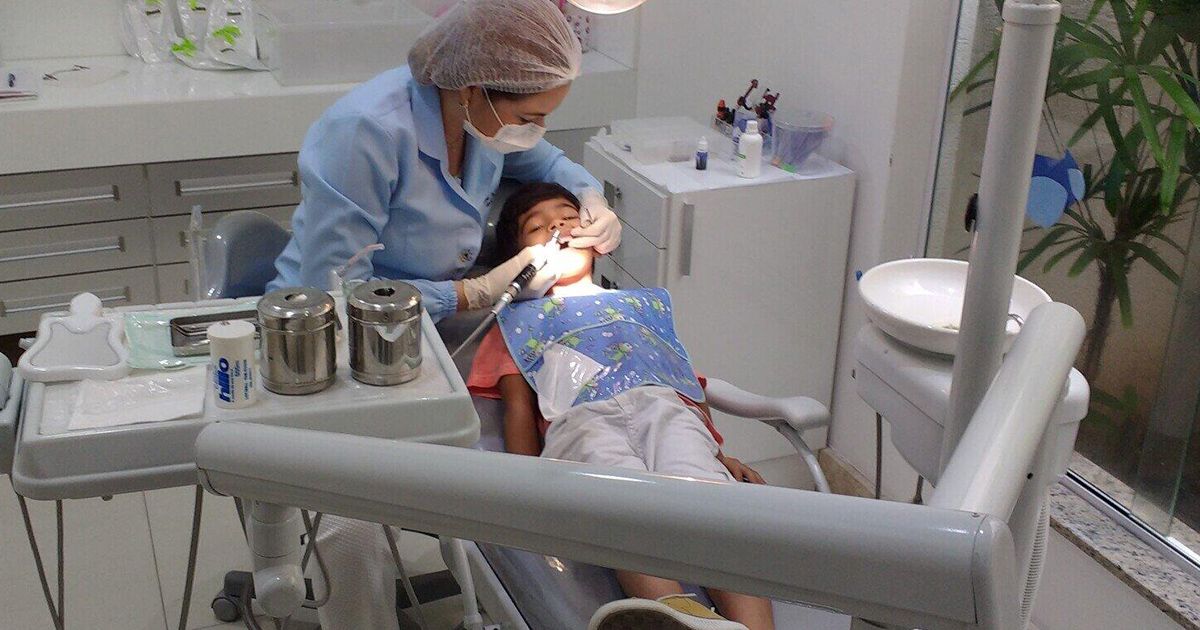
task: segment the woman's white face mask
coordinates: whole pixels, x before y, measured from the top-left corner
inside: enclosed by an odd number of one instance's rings
[[[481,88],[493,113],[500,125],[499,129],[494,136],[487,136],[474,126],[470,119],[470,112],[466,104],[462,105],[467,116],[464,122],[464,128],[466,132],[480,140],[484,145],[502,154],[506,154],[529,150],[535,147],[545,134],[546,128],[531,122],[520,125],[504,123],[500,118],[491,101],[486,89]]]

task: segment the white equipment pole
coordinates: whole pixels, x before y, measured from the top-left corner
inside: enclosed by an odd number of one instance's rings
[[[978,216],[973,239],[950,396],[950,411],[945,423],[939,473],[944,470],[959,441],[1000,366],[1031,175],[1056,27],[1062,8],[1056,0],[1007,0],[1003,12],[1004,23],[979,190]]]

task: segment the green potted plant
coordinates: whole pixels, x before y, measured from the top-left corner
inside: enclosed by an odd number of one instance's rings
[[[1060,153],[1085,142],[1111,141],[1112,153],[1083,166],[1086,191],[1081,200],[1067,208],[1061,220],[1043,232],[1035,244],[1022,252],[1018,272],[1039,264],[1045,273],[1064,263],[1071,278],[1090,271],[1099,275],[1095,308],[1078,367],[1095,384],[1116,308],[1123,326],[1132,326],[1135,311],[1129,284],[1130,272],[1144,263],[1176,285],[1180,276],[1163,255],[1169,249],[1185,255],[1184,248],[1169,236],[1167,227],[1190,216],[1198,205],[1194,187],[1200,170],[1200,3],[1193,0],[1092,0],[1084,17],[1064,15],[1058,27],[1044,110],[1045,126]],[[1127,418],[1137,410],[1137,392],[1129,386],[1119,396],[1093,389],[1093,419],[1107,423],[1117,439],[1133,438]],[[951,93],[951,100],[974,93],[992,84],[998,52],[998,38]],[[1056,112],[1067,107],[1086,113],[1074,129],[1062,129]],[[990,100],[966,108],[965,116],[988,109]]]

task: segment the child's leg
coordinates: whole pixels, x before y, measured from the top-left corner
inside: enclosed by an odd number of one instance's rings
[[[627,596],[655,600],[665,596],[682,594],[684,591],[682,587],[677,581],[626,571],[617,570],[616,573],[618,582]]]
[[[685,404],[674,390],[661,387],[642,387],[629,391],[617,399],[633,417],[634,447],[652,472],[710,480],[734,481],[725,466],[716,458],[719,446],[696,410]]]
[[[546,436],[542,457],[647,471],[645,463],[634,451],[628,432],[628,421],[621,407],[610,399],[578,406],[572,409],[562,418],[552,422]],[[655,600],[664,596],[684,593],[681,585],[675,581],[628,571],[616,571],[618,581],[627,596]]]
[[[774,630],[773,613],[771,603],[768,599],[715,589],[706,589],[707,593],[717,608],[718,612],[726,618],[743,624],[750,630]]]

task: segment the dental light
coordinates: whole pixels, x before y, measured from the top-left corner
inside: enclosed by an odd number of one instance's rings
[[[622,13],[636,8],[645,2],[645,0],[567,0],[573,5],[589,12],[606,15]]]

